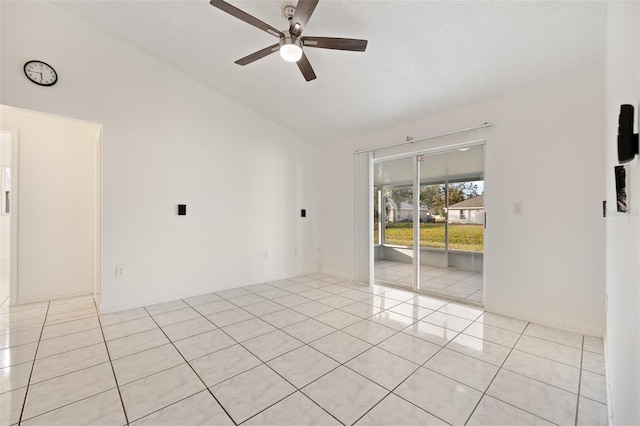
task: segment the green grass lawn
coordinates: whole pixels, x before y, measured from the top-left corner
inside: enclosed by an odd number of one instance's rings
[[[449,224],[449,250],[456,250],[474,252],[483,252],[483,229],[482,225],[473,225]],[[445,248],[445,223],[420,223],[420,247]],[[386,231],[386,243],[398,245],[413,245],[413,224],[405,222],[387,224]],[[377,234],[377,228],[374,232]]]

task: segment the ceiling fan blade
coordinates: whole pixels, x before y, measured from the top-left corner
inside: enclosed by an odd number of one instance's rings
[[[364,52],[366,49],[368,41],[367,40],[325,37],[305,37],[303,39],[303,45],[306,47],[310,47],[341,50],[356,51]]]
[[[222,0],[210,0],[210,4],[215,7],[239,19],[272,35],[278,37],[283,37],[284,35],[282,32],[245,12],[226,2]]]
[[[268,47],[255,52],[234,62],[237,64],[244,66],[275,52],[279,50],[279,43]]]
[[[316,76],[314,71],[305,54],[303,53],[301,58],[297,63],[298,66],[304,77],[307,82],[316,79]]]
[[[299,0],[297,5],[292,19],[290,25],[290,32],[296,35],[300,35],[305,27],[313,12],[316,7],[319,0]]]

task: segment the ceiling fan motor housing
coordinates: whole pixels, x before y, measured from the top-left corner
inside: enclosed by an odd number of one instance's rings
[[[285,17],[289,20],[291,20],[293,18],[295,11],[295,6],[290,5],[286,5],[283,10]]]

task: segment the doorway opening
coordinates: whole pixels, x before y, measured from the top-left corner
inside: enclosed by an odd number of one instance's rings
[[[397,286],[482,305],[484,292],[483,283],[484,231],[485,216],[484,143],[433,153],[416,153],[399,158],[373,160],[373,241],[374,283]]]
[[[0,131],[11,136],[11,181],[9,185],[10,235],[8,299],[3,304],[20,305],[69,297],[100,294],[101,198],[101,151],[102,126],[96,123],[0,105]]]

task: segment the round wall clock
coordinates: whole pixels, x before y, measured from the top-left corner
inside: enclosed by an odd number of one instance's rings
[[[37,85],[46,86],[50,86],[55,85],[58,79],[57,74],[53,67],[44,62],[37,60],[32,60],[24,63],[24,72],[28,79]]]

